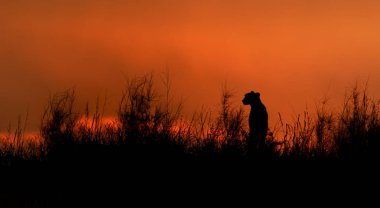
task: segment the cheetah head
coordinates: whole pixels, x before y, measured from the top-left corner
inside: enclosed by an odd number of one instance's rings
[[[258,102],[260,102],[260,94],[261,93],[252,91],[248,93],[247,93],[242,101],[244,105],[250,105],[254,104]]]

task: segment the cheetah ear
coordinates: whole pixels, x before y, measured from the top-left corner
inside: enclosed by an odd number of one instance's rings
[[[255,92],[253,91],[250,92],[253,94],[255,94]]]
[[[255,94],[259,97],[260,97],[260,93],[258,92]]]

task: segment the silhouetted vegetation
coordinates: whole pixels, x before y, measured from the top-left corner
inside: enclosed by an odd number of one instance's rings
[[[337,112],[332,112],[327,110],[326,101],[322,102],[321,106],[317,107],[316,116],[312,116],[306,111],[302,116],[298,116],[296,120],[293,124],[283,124],[280,115],[280,120],[279,131],[283,133],[282,145],[280,145],[281,153],[281,157],[286,158],[315,160],[316,159],[351,160],[371,160],[378,159],[377,146],[380,136],[379,131],[380,127],[379,118],[379,102],[369,97],[367,92],[367,88],[361,89],[356,84],[345,98],[343,108]]]
[[[366,88],[362,89],[356,85],[345,98],[343,108],[338,112],[329,112],[325,101],[317,108],[315,117],[307,112],[299,116],[292,124],[284,123],[279,114],[279,121],[267,135],[265,146],[260,147],[256,154],[247,154],[247,141],[249,134],[247,127],[248,118],[242,107],[236,108],[231,101],[232,93],[226,89],[223,89],[219,111],[217,115],[213,115],[210,111],[205,110],[195,113],[190,120],[184,119],[181,112],[182,102],[175,103],[171,93],[171,83],[168,75],[161,77],[166,89],[164,95],[159,96],[155,91],[153,76],[147,75],[142,77],[137,77],[128,81],[119,106],[115,120],[104,123],[104,108],[98,100],[94,112],[90,112],[88,103],[83,114],[75,110],[75,90],[70,90],[51,96],[41,122],[40,137],[25,138],[25,129],[20,118],[17,128],[13,131],[9,128],[8,135],[3,135],[0,141],[1,153],[1,160],[3,165],[12,165],[12,161],[23,160],[42,161],[54,163],[58,161],[72,163],[83,161],[96,163],[109,160],[119,163],[141,159],[166,161],[181,160],[209,160],[237,159],[244,160],[249,159],[272,160],[312,160],[327,159],[342,160],[373,159],[378,157],[377,148],[379,143],[380,127],[379,102],[369,97]]]
[[[104,121],[104,105],[97,99],[93,113],[87,103],[84,112],[76,111],[75,90],[69,90],[51,96],[41,121],[40,135],[28,136],[25,132],[27,120],[20,117],[18,124],[14,130],[10,126],[6,135],[0,136],[0,158],[2,170],[14,169],[20,176],[16,179],[26,184],[25,187],[44,187],[41,193],[29,188],[22,196],[17,190],[15,202],[21,197],[34,200],[40,197],[41,201],[31,201],[44,208],[50,203],[63,205],[68,194],[72,197],[74,192],[82,198],[83,191],[72,189],[74,183],[79,184],[92,176],[97,177],[87,181],[88,184],[99,184],[103,180],[119,183],[122,178],[129,182],[127,188],[135,179],[143,177],[147,182],[151,178],[174,176],[175,170],[180,167],[185,167],[186,173],[192,174],[197,169],[186,168],[190,164],[200,164],[203,170],[219,164],[223,167],[227,164],[244,164],[244,167],[256,167],[263,164],[277,162],[322,161],[373,161],[379,158],[378,150],[380,134],[380,113],[379,102],[368,96],[367,89],[355,86],[346,97],[342,109],[336,112],[330,111],[326,102],[322,102],[316,109],[316,116],[306,111],[292,123],[284,123],[280,114],[277,124],[270,129],[265,139],[265,145],[250,151],[247,141],[249,137],[248,118],[243,107],[236,107],[231,100],[234,95],[225,87],[222,92],[219,109],[216,114],[206,109],[194,113],[190,120],[182,116],[182,101],[175,101],[171,93],[171,83],[168,75],[162,77],[166,92],[159,96],[155,89],[153,75],[148,75],[128,80],[117,111],[117,117],[113,120]],[[109,171],[107,175],[100,178],[99,171]],[[140,187],[141,181],[135,181],[136,187]],[[63,192],[64,188],[68,188],[70,192]],[[13,180],[11,187],[16,187]],[[160,174],[165,168],[169,170]],[[8,189],[0,189],[9,193]],[[91,185],[85,185],[90,189]]]

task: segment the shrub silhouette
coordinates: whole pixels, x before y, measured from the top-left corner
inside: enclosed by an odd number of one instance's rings
[[[154,154],[154,157],[160,156],[164,156],[172,154],[185,154],[186,150],[186,141],[185,141],[181,131],[174,132],[175,126],[175,122],[179,119],[181,107],[181,103],[177,105],[174,113],[169,109],[170,103],[168,103],[170,90],[170,81],[167,76],[164,81],[166,86],[166,103],[159,103],[153,88],[153,75],[145,75],[145,76],[132,79],[127,84],[127,86],[120,103],[118,114],[118,120],[120,123],[120,140],[124,143],[138,149],[146,156],[150,154]]]
[[[371,158],[379,157],[376,153],[376,148],[379,143],[380,135],[379,133],[380,125],[379,103],[369,97],[367,91],[367,86],[361,91],[356,83],[349,95],[345,99],[343,108],[339,115],[338,114],[337,128],[334,139],[335,143],[335,150],[338,158],[354,159]]]
[[[68,91],[51,96],[49,99],[48,107],[46,108],[43,116],[41,122],[41,135],[45,140],[51,157],[62,157],[70,152],[69,146],[76,142],[74,136],[74,129],[76,122],[78,118],[78,114],[73,112],[73,107],[75,99],[75,94],[74,90],[66,90]]]
[[[255,103],[248,97],[259,94],[252,92],[247,94],[243,104],[252,104],[252,112],[258,104],[262,116],[256,124],[251,122],[249,131],[247,127],[246,115],[241,107],[235,107],[231,100],[233,94],[225,88],[222,92],[220,108],[216,115],[205,109],[195,113],[190,120],[184,119],[181,114],[182,104],[173,102],[170,79],[167,73],[162,78],[165,92],[160,96],[155,89],[154,79],[152,74],[134,78],[128,81],[119,106],[117,119],[111,124],[103,124],[104,106],[102,110],[98,99],[94,112],[90,114],[88,104],[84,113],[75,112],[75,90],[70,90],[51,96],[41,122],[41,142],[34,143],[23,139],[24,128],[20,122],[14,133],[9,130],[8,136],[0,138],[1,160],[2,165],[14,164],[19,160],[29,160],[42,161],[46,158],[53,163],[58,160],[67,162],[67,164],[97,164],[101,162],[112,161],[116,164],[123,165],[126,161],[141,160],[156,160],[167,161],[190,160],[218,160],[222,161],[247,158],[247,153],[251,152],[248,156],[254,159],[300,160],[338,159],[343,160],[366,159],[378,159],[377,148],[379,144],[380,130],[380,124],[379,103],[368,96],[367,88],[362,89],[355,86],[345,100],[342,110],[338,112],[329,111],[325,101],[321,106],[317,107],[315,116],[310,115],[307,110],[292,123],[284,123],[279,114],[279,121],[273,128],[273,132],[267,132],[268,127],[266,110],[260,100]],[[255,128],[260,129],[255,134]]]
[[[238,164],[242,162],[248,167],[258,167],[259,162],[284,161],[352,161],[357,160],[378,162],[379,156],[378,150],[380,138],[380,110],[379,102],[369,97],[366,88],[354,87],[346,98],[342,109],[337,112],[330,111],[325,101],[317,107],[315,117],[306,111],[291,123],[285,123],[279,113],[279,120],[273,127],[273,132],[267,132],[267,118],[263,116],[264,125],[260,126],[261,132],[257,135],[249,134],[247,117],[241,106],[233,106],[231,90],[223,89],[218,113],[214,115],[210,110],[204,109],[194,113],[190,120],[184,119],[181,114],[182,103],[175,104],[170,93],[170,76],[163,76],[163,83],[166,91],[162,97],[155,90],[153,75],[147,75],[129,80],[120,103],[115,121],[110,124],[102,123],[104,112],[98,98],[95,107],[95,111],[91,113],[87,104],[84,113],[75,112],[75,90],[70,90],[51,96],[41,122],[41,139],[25,140],[25,127],[20,118],[17,127],[13,131],[9,128],[7,136],[0,136],[0,166],[2,171],[11,166],[25,174],[21,179],[30,175],[28,183],[33,183],[44,188],[42,204],[54,198],[60,203],[68,199],[60,196],[72,195],[75,190],[69,185],[76,184],[101,170],[105,170],[113,172],[105,180],[114,179],[118,184],[121,177],[129,182],[136,180],[136,174],[145,173],[146,179],[153,178],[163,170],[170,170],[164,173],[169,174],[180,166],[185,167],[209,168],[219,164],[224,167],[228,164]],[[66,180],[71,190],[62,195]],[[94,186],[98,186],[101,179],[89,180]],[[254,141],[257,136],[265,141],[256,145]],[[36,191],[26,192],[25,197],[29,197]],[[196,164],[206,164],[206,166],[190,166]],[[256,129],[254,124],[250,129]],[[120,171],[119,176],[114,176]],[[19,194],[17,198],[24,196]]]

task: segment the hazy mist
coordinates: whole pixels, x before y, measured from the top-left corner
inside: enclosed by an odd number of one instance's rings
[[[272,126],[279,111],[289,118],[307,107],[312,110],[322,97],[328,95],[333,105],[343,99],[345,90],[356,81],[369,81],[370,95],[380,98],[380,1],[329,1],[325,0],[311,1],[298,0],[290,1],[246,1],[242,0],[178,1],[99,1],[40,1],[0,0],[0,131],[6,130],[10,121],[15,126],[18,115],[25,115],[29,108],[29,129],[36,129],[50,94],[72,87],[76,87],[78,99],[77,106],[81,111],[88,100],[94,106],[97,96],[103,97],[107,95],[107,114],[111,116],[115,112],[126,78],[152,72],[156,75],[159,87],[159,76],[168,68],[173,82],[173,93],[176,98],[183,96],[186,116],[203,107],[214,109],[219,102],[222,85],[226,82],[236,95],[236,105],[241,105],[241,99],[246,92],[253,90],[261,92],[263,101],[267,106]]]

